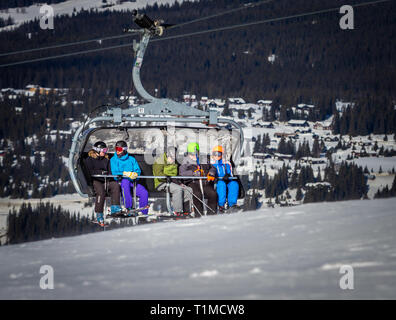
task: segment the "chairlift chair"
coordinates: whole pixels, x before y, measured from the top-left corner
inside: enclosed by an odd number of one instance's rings
[[[151,162],[158,156],[166,152],[167,146],[176,146],[180,152],[185,150],[188,143],[194,140],[200,144],[200,161],[209,161],[209,155],[214,143],[223,145],[227,152],[224,157],[233,164],[237,158],[243,154],[243,147],[244,137],[242,128],[236,121],[219,117],[217,111],[213,110],[203,111],[179,102],[170,99],[153,97],[144,88],[140,79],[140,73],[146,48],[151,37],[162,35],[164,28],[157,22],[149,28],[127,31],[140,33],[141,37],[139,43],[134,42],[133,48],[135,55],[132,76],[134,86],[139,94],[147,103],[122,109],[118,106],[110,107],[100,115],[89,119],[77,129],[73,137],[68,162],[68,169],[74,188],[80,196],[85,198],[95,196],[91,180],[84,165],[84,160],[94,143],[99,140],[104,141],[110,150],[114,150],[115,143],[119,140],[125,140],[128,145],[128,153],[136,158],[142,171],[139,182],[145,186],[152,198],[163,197],[163,192],[159,193],[154,190]],[[244,191],[240,177],[236,176],[240,186],[240,198],[244,198]],[[167,210],[171,212],[169,192],[166,192]],[[179,152],[178,160],[184,155]]]

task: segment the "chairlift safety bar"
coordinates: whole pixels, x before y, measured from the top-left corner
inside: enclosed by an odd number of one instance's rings
[[[187,176],[138,176],[136,179],[140,178],[145,179],[165,179],[169,178],[174,179],[182,179],[180,180],[194,179],[198,180],[202,179],[207,179],[207,177]],[[92,175],[93,178],[127,178],[121,175],[103,175],[97,174],[99,175]],[[237,180],[237,177],[228,177],[229,180]],[[223,180],[223,177],[216,177],[216,179]]]

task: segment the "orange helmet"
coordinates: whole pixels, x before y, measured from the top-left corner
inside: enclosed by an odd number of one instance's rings
[[[223,147],[218,145],[216,146],[212,149],[212,152],[219,152],[224,153]]]

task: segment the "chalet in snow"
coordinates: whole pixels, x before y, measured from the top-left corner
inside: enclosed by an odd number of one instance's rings
[[[314,129],[321,130],[332,130],[333,128],[333,126],[331,122],[325,122],[327,123],[321,122],[315,122],[313,126]]]
[[[228,98],[229,103],[232,104],[246,104],[245,100],[242,98]]]
[[[260,122],[256,122],[252,124],[253,127],[260,128],[272,128],[270,129],[274,128],[274,126],[272,122],[262,121]]]
[[[282,138],[282,137],[286,138],[291,137],[295,137],[296,135],[296,133],[284,132],[276,132],[275,134],[274,132],[274,137],[277,138]]]
[[[224,108],[224,107],[226,103],[224,100],[220,99],[210,99],[209,101],[208,99],[206,103],[205,103],[207,107],[212,108]]]
[[[299,114],[299,115],[303,114],[305,115],[309,115],[309,113],[313,111],[315,107],[314,105],[303,104],[299,104],[295,107],[293,107],[291,108],[294,114]]]
[[[293,119],[288,121],[288,125],[294,127],[309,127],[309,123],[305,120],[295,120]]]

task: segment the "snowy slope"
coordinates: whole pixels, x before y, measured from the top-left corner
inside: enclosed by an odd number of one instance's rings
[[[107,5],[113,4],[114,6],[102,8],[102,0],[70,0],[51,5],[54,11],[54,16],[67,15],[71,15],[75,9],[78,13],[81,9],[88,10],[96,8],[100,11],[118,11],[138,9],[142,9],[148,5],[152,5],[156,3],[159,5],[164,5],[166,4],[173,5],[176,0],[136,0],[135,2],[129,1],[124,2],[118,5],[116,0],[107,0]],[[0,28],[0,31],[7,30],[17,27],[23,23],[36,19],[40,19],[44,14],[40,14],[40,8],[42,4],[35,4],[27,7],[13,8],[8,9],[8,12],[0,12],[0,18],[7,19],[10,15],[14,20],[14,25]],[[193,0],[178,0],[179,4],[185,1],[195,1]]]
[[[396,298],[396,211],[396,199],[321,203],[273,209],[165,223],[151,224],[75,237],[56,239],[18,245],[0,247],[0,299],[247,299],[266,299],[303,298],[314,299]],[[53,266],[55,289],[42,291],[39,286],[40,277],[39,270],[42,265]],[[339,286],[341,265],[351,265],[354,269],[354,290],[342,290]]]

